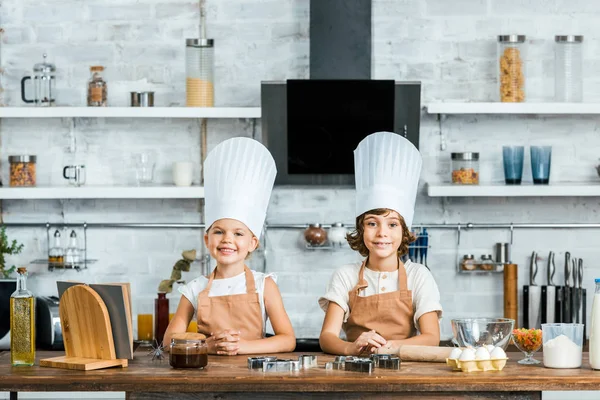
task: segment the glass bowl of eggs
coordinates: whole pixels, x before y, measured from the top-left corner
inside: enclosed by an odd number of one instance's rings
[[[505,318],[458,318],[451,321],[454,340],[459,347],[474,349],[485,346],[489,346],[498,347],[505,350],[511,339],[511,335],[514,325],[514,320]]]

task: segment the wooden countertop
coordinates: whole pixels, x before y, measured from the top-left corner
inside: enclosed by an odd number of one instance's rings
[[[333,360],[333,356],[317,353],[309,353],[318,355],[319,368],[306,370],[295,373],[266,373],[247,370],[247,356],[209,356],[209,367],[204,370],[177,370],[170,367],[167,359],[161,362],[152,362],[145,349],[137,350],[128,368],[114,368],[92,371],[77,371],[36,366],[30,367],[10,367],[10,352],[0,353],[0,391],[116,391],[139,392],[355,392],[451,391],[524,391],[561,390],[600,390],[600,371],[594,371],[589,368],[587,352],[581,369],[558,370],[548,369],[541,366],[522,366],[515,362],[523,357],[521,353],[509,353],[510,360],[502,372],[471,373],[453,372],[449,366],[439,363],[403,362],[400,371],[378,369],[371,374],[323,369],[325,362]],[[58,352],[38,352],[38,359],[62,355]],[[300,353],[279,354],[279,358],[297,358]]]

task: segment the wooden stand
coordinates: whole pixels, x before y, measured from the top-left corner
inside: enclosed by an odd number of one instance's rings
[[[75,285],[66,290],[60,299],[59,310],[66,355],[64,356],[45,359],[40,360],[40,366],[80,370],[92,370],[117,366],[128,367],[128,359],[117,359],[116,356],[112,330],[109,314],[105,304],[96,291],[85,285]]]

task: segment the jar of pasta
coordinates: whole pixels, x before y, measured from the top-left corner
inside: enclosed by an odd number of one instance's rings
[[[461,153],[451,153],[452,165],[452,184],[475,185],[479,184],[479,153],[471,152],[463,152]]]
[[[497,53],[499,65],[498,70],[498,83],[500,99],[501,102],[525,102],[525,79],[526,39],[525,35],[500,35],[498,38]]]
[[[12,155],[8,157],[10,168],[10,187],[19,187],[36,186],[36,155]]]
[[[191,107],[214,107],[214,43],[213,39],[186,39],[186,106]]]

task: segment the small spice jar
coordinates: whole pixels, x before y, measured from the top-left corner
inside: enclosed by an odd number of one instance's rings
[[[8,157],[10,168],[10,187],[21,187],[36,186],[36,155],[13,155]]]
[[[322,228],[321,224],[310,224],[308,228],[304,231],[304,237],[307,243],[312,246],[321,246],[326,243],[327,239],[327,233],[324,228]]]
[[[90,66],[91,77],[88,83],[88,89],[87,102],[88,106],[96,106],[103,107],[107,106],[107,84],[102,75],[104,70],[104,66]]]
[[[464,152],[460,153],[451,153],[452,165],[452,184],[475,185],[479,184],[479,153],[473,152]]]
[[[208,350],[206,342],[206,336],[204,334],[187,332],[175,334],[171,337],[169,363],[174,368],[205,368],[208,364]]]
[[[479,269],[487,271],[489,271],[493,270],[495,265],[491,255],[482,255],[481,257],[481,261],[479,264]]]
[[[335,246],[342,246],[346,241],[346,237],[347,231],[343,224],[338,222],[333,224],[329,231],[328,236],[330,243]]]
[[[477,265],[473,254],[465,254],[462,261],[461,262],[461,269],[464,270],[470,271],[476,269]]]

